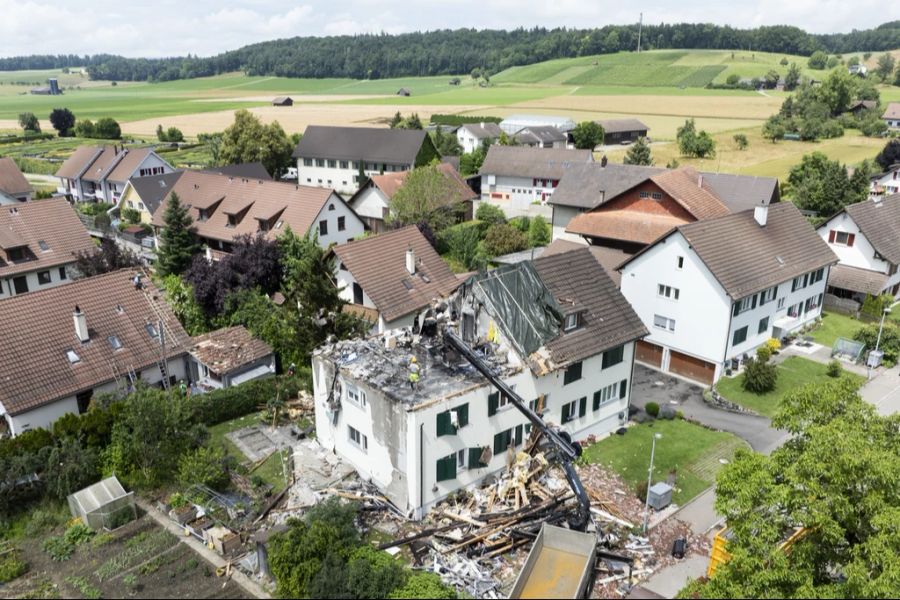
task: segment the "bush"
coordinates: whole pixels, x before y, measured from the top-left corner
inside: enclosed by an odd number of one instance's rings
[[[67,541],[62,536],[51,536],[44,540],[42,544],[42,549],[50,556],[52,560],[59,562],[66,561],[70,559],[75,550],[75,545]]]
[[[446,600],[452,600],[458,597],[456,591],[443,583],[438,575],[430,572],[413,572],[407,579],[406,583],[392,591],[387,597],[391,599],[411,599],[416,598]]]
[[[653,417],[657,417],[660,411],[660,407],[658,403],[652,402],[648,402],[645,406],[645,412],[649,415]]]
[[[775,365],[764,361],[756,360],[751,358],[747,361],[742,386],[747,391],[757,394],[764,394],[770,392],[775,388],[777,381],[777,369]]]
[[[506,223],[506,216],[502,209],[492,204],[483,201],[479,206],[475,214],[476,219],[491,225]]]
[[[523,232],[508,224],[503,223],[493,225],[489,228],[484,238],[484,249],[491,256],[501,256],[507,254],[524,250],[528,248],[528,240]]]
[[[122,219],[129,224],[136,224],[140,223],[141,219],[141,215],[139,211],[135,209],[131,208],[122,208]]]
[[[529,229],[530,225],[530,221],[529,217],[525,216],[520,216],[509,220],[508,224],[514,227],[523,233],[527,233]]]
[[[79,519],[67,529],[63,537],[64,541],[76,547],[88,541],[93,537],[95,532],[90,528],[84,524]]]
[[[739,83],[741,77],[737,74],[732,74],[727,77],[726,82],[728,85],[733,86]]]
[[[24,574],[28,571],[28,564],[19,557],[17,552],[13,551],[0,559],[0,584],[7,583],[15,579]]]
[[[247,382],[240,385],[213,391],[206,394],[191,396],[189,401],[191,409],[197,420],[205,425],[210,426],[242,416],[261,409],[275,396],[276,388],[282,399],[295,397],[303,389],[308,390],[310,382],[309,373],[301,369],[297,376],[291,377],[286,375]]]
[[[196,484],[200,484],[218,490],[226,487],[230,479],[228,471],[225,467],[225,450],[219,446],[211,447],[203,446],[183,455],[179,461],[179,467],[178,480],[186,487]]]
[[[828,363],[826,372],[829,377],[836,378],[840,377],[843,371],[841,363],[837,359],[833,359]]]
[[[877,342],[879,350],[884,351],[883,364],[889,368],[895,365],[900,355],[900,329],[889,320],[885,320],[881,336],[880,342],[878,342],[878,338],[880,323],[873,323],[860,328],[854,335],[853,339],[864,343],[868,350],[874,350]]]
[[[763,362],[767,362],[771,357],[772,352],[768,345],[763,345],[758,347],[756,351],[757,359]]]
[[[529,242],[532,247],[544,246],[550,243],[552,234],[550,226],[542,216],[536,216],[531,221],[528,232]]]
[[[766,347],[767,346],[771,352],[771,354],[775,354],[777,352],[781,349],[781,343],[778,339],[774,338],[770,338],[766,343]]]
[[[735,141],[736,145],[739,150],[744,150],[748,147],[749,143],[748,139],[746,135],[742,133],[738,133],[733,136],[733,140]]]

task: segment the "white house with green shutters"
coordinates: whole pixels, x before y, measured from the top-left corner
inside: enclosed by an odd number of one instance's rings
[[[431,507],[459,489],[479,484],[486,476],[502,472],[531,434],[531,423],[509,401],[451,349],[444,347],[434,326],[453,311],[460,316],[459,334],[494,365],[502,379],[549,423],[563,428],[577,440],[609,434],[627,421],[636,341],[648,332],[587,248],[493,270],[469,279],[450,300],[444,312],[432,311],[419,330],[394,332],[378,337],[340,342],[317,349],[312,359],[317,440],[355,467],[362,477],[376,485],[397,507],[420,519]],[[536,298],[526,306],[517,306],[518,297]]]

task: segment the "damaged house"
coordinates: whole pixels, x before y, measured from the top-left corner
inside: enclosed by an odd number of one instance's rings
[[[497,374],[550,423],[560,426],[576,439],[609,434],[627,421],[635,343],[648,333],[641,321],[587,248],[504,267],[469,278],[449,300],[435,302],[419,328],[409,328],[373,338],[344,341],[321,347],[313,354],[314,393],[318,441],[354,466],[361,475],[379,488],[396,506],[418,519],[443,498],[504,469],[530,435],[531,423],[443,338],[443,331],[453,331],[489,363]]]

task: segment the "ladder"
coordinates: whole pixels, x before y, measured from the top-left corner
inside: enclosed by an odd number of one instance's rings
[[[146,284],[141,289],[147,302],[151,309],[154,317],[160,344],[160,353],[157,361],[157,365],[162,378],[161,382],[164,390],[169,390],[170,386],[170,377],[167,358],[166,345],[175,346],[180,345],[180,341],[175,333],[169,325],[165,318],[165,314],[154,293],[155,289],[151,291]]]

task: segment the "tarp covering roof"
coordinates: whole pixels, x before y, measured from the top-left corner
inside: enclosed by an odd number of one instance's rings
[[[559,327],[562,320],[562,310],[553,295],[543,282],[531,262],[523,262],[518,264],[502,266],[490,272],[473,276],[465,285],[471,289],[476,298],[496,320],[506,336],[515,346],[522,356],[529,356],[559,334]]]

